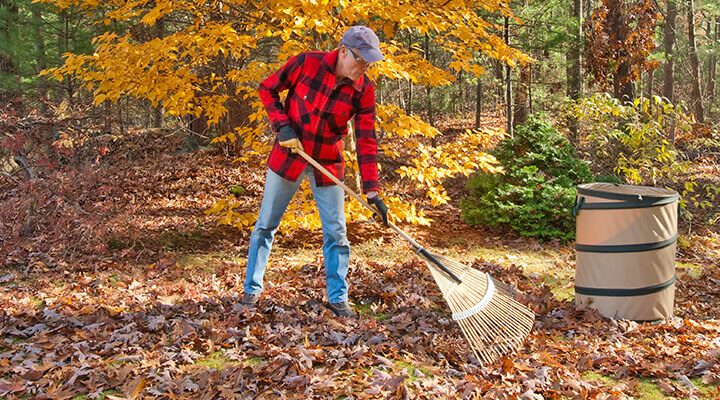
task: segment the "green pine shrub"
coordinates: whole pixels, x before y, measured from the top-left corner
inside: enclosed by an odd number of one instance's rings
[[[568,241],[575,237],[575,221],[571,211],[576,193],[575,185],[592,181],[592,175],[586,163],[577,158],[573,146],[542,116],[532,116],[526,124],[516,129],[515,138],[506,138],[497,147],[493,153],[504,168],[504,174],[477,173],[468,180],[468,196],[461,201],[462,217],[470,225],[508,226],[523,236],[540,238],[544,240],[557,239]]]

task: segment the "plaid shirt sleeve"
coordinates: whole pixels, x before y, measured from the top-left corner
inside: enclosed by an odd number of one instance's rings
[[[355,115],[355,120],[356,150],[360,172],[363,182],[363,191],[366,193],[370,191],[375,191],[380,192],[380,187],[378,179],[377,150],[377,144],[375,132],[375,89],[373,84],[366,78],[367,85],[359,100],[359,105]]]
[[[279,95],[283,91],[293,87],[297,82],[301,72],[305,54],[300,54],[289,59],[283,67],[260,83],[259,90],[259,96],[267,112],[272,128],[275,132],[279,131],[280,127],[291,123],[285,111]]]

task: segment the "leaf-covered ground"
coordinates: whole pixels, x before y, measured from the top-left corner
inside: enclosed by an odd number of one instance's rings
[[[597,398],[638,396],[650,382],[665,395],[681,398],[717,396],[720,371],[719,274],[706,273],[696,278],[684,275],[678,288],[676,319],[658,324],[608,321],[591,312],[577,312],[572,302],[556,300],[542,279],[526,277],[519,268],[478,261],[474,266],[517,286],[538,316],[533,333],[518,354],[481,369],[469,355],[456,324],[452,323],[438,290],[421,261],[408,261],[391,264],[354,262],[352,268],[353,299],[362,316],[356,320],[335,319],[321,304],[324,284],[320,263],[273,265],[261,304],[255,312],[238,306],[237,287],[243,271],[240,264],[218,258],[202,267],[189,270],[171,258],[141,268],[107,262],[87,271],[50,272],[22,278],[12,274],[2,276],[2,349],[0,355],[0,394],[9,398],[71,398],[84,393],[90,399],[109,393],[147,397],[249,398],[255,396],[285,398],[388,398],[455,398],[463,396],[490,398],[560,398]],[[701,317],[689,305],[697,295],[705,299],[707,308]],[[699,284],[714,280],[714,285]]]
[[[573,247],[529,241],[507,233],[476,230],[461,224],[452,205],[431,211],[436,223],[430,228],[408,228],[416,238],[436,251],[472,264],[522,291],[522,299],[538,314],[533,332],[518,353],[483,368],[474,362],[427,268],[398,239],[368,223],[349,226],[354,249],[350,275],[351,299],[362,316],[353,320],[337,319],[323,307],[324,285],[319,234],[305,232],[280,237],[267,276],[267,286],[257,311],[238,307],[248,235],[215,224],[202,213],[215,199],[226,195],[228,186],[240,183],[246,190],[247,209],[252,210],[261,192],[261,171],[247,171],[231,164],[226,157],[209,151],[177,154],[161,135],[132,137],[111,145],[111,152],[98,166],[63,169],[47,180],[5,190],[0,195],[1,229],[0,308],[0,399],[116,398],[428,398],[720,398],[720,268],[717,236],[712,231],[684,238],[679,254],[675,317],[667,322],[642,324],[604,319],[593,312],[576,310],[572,301]]]

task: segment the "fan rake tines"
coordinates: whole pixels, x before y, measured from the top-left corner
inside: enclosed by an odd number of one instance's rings
[[[535,316],[533,312],[515,299],[514,290],[501,282],[494,280],[490,275],[448,258],[433,254],[434,260],[423,257],[426,262],[433,277],[440,289],[453,314],[453,318],[459,325],[467,341],[475,355],[482,364],[488,364],[500,357],[512,353],[521,345],[532,329]],[[457,281],[435,265],[435,261],[439,262],[458,277],[462,282]]]

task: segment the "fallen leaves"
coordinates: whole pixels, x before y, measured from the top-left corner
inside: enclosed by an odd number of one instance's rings
[[[539,313],[535,328],[520,352],[484,368],[474,362],[456,325],[450,322],[442,297],[421,261],[415,260],[392,265],[393,274],[383,274],[389,266],[377,263],[352,265],[353,297],[358,304],[366,304],[359,320],[336,319],[315,299],[323,299],[324,284],[314,269],[286,267],[276,275],[282,282],[269,282],[257,310],[239,307],[233,278],[240,266],[225,268],[221,273],[210,271],[182,279],[184,271],[170,266],[163,275],[146,269],[122,269],[123,275],[109,271],[94,276],[73,273],[39,277],[32,289],[20,280],[15,291],[3,290],[1,301],[8,305],[0,314],[0,331],[5,336],[0,346],[0,396],[9,397],[49,393],[60,398],[103,393],[130,398],[199,397],[272,397],[295,398],[326,397],[399,398],[541,398],[564,397],[602,398],[635,396],[640,388],[636,380],[648,378],[668,396],[681,397],[700,392],[698,385],[718,385],[719,368],[720,323],[714,320],[677,319],[656,324],[606,320],[590,310],[576,310],[573,303],[555,299],[541,280],[524,276],[519,269],[480,261],[474,265],[501,280],[516,282],[534,308],[552,311]],[[46,301],[44,308],[26,308],[30,294]],[[587,372],[609,377],[614,383],[584,378]],[[389,286],[394,288],[395,297],[381,296]],[[114,304],[123,304],[122,310],[110,311]]]

